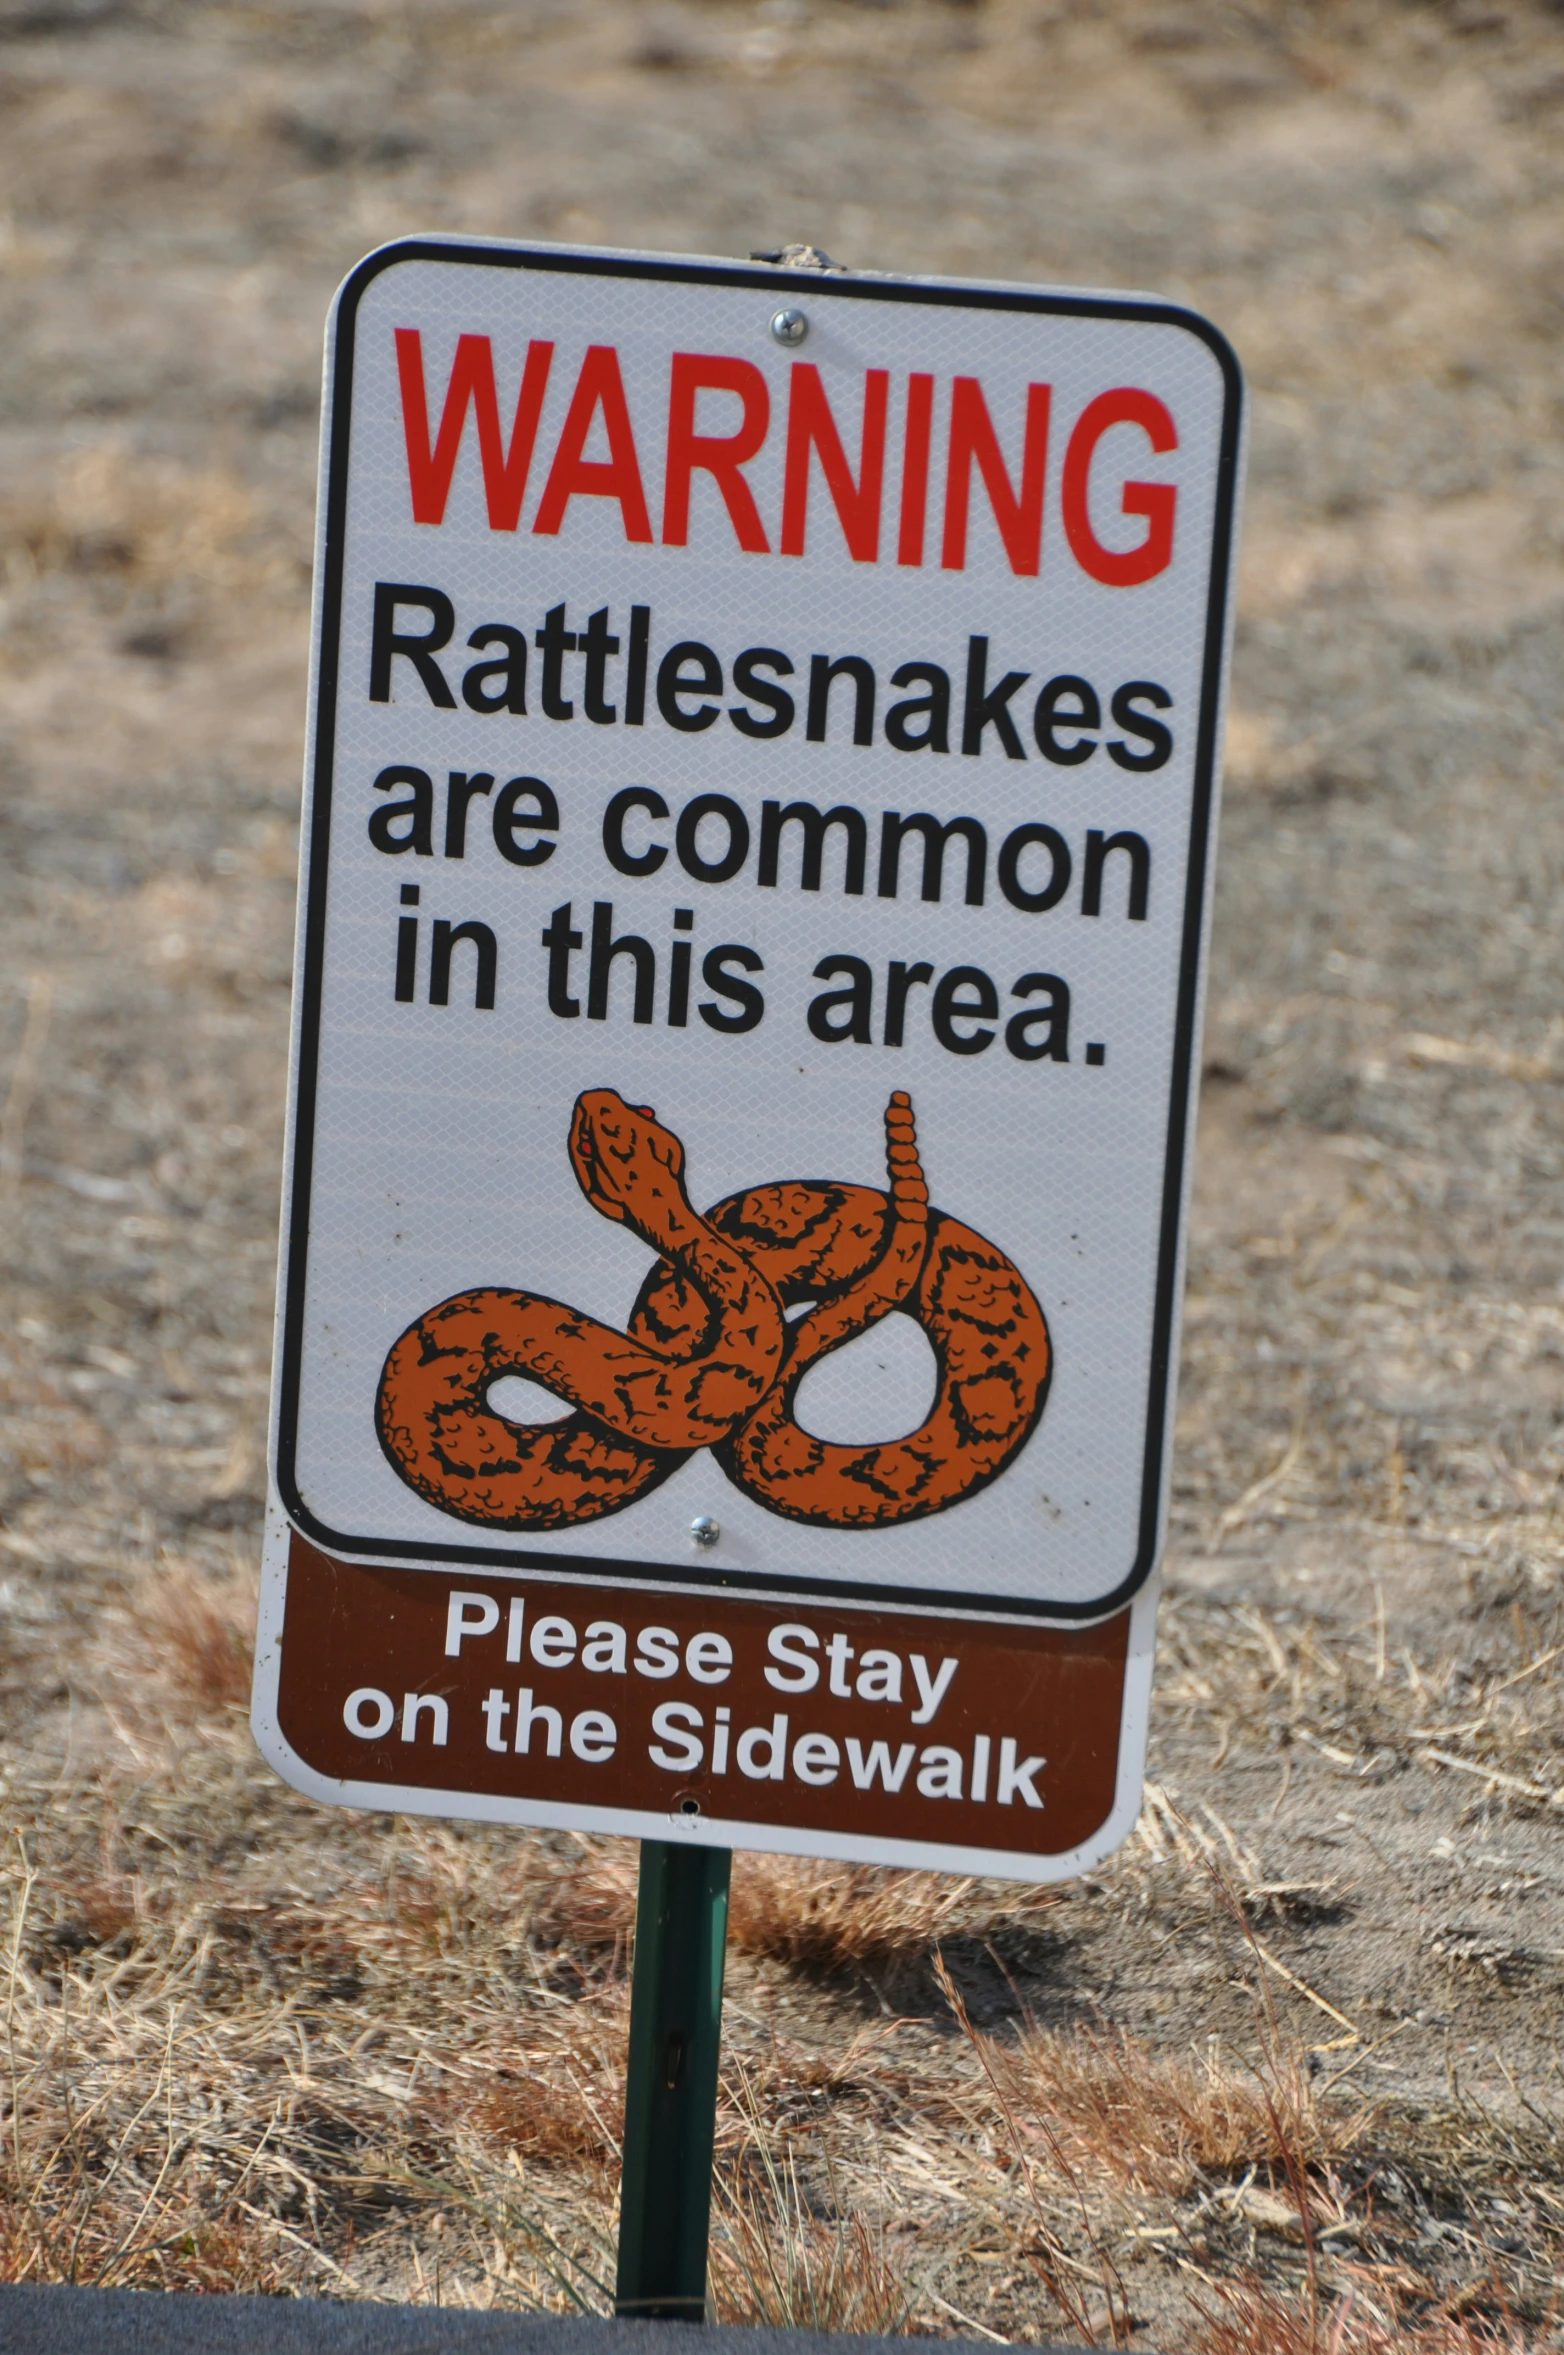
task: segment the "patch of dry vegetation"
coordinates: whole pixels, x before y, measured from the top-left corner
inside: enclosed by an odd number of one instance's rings
[[[1560,2302],[1535,2281],[1517,2294],[1512,2242],[1460,2230],[1475,2265],[1457,2290],[1442,2293],[1415,2243],[1443,2233],[1437,2211],[1472,2210],[1479,2185],[1526,2186],[1543,2211],[1542,2234],[1555,2248],[1564,2218],[1564,2128],[1533,2108],[1533,2130],[1520,2133],[1474,2103],[1440,2117],[1394,2117],[1386,2105],[1332,2098],[1350,2063],[1321,2083],[1304,2048],[1280,2034],[1266,1970],[1256,1967],[1250,1985],[1257,2049],[1249,2061],[1223,2057],[1213,2043],[1198,2066],[1111,2030],[996,2038],[975,2031],[960,1992],[941,1963],[940,1981],[997,2112],[1035,2229],[1015,2245],[1071,2334],[1089,2343],[1129,2344],[1139,2326],[1126,2276],[1137,2244],[1155,2243],[1201,2291],[1191,2303],[1195,2355],[1425,2355],[1554,2345]],[[1200,1879],[1258,1965],[1265,1957],[1237,1888],[1202,1854]]]
[[[730,1938],[739,1951],[819,1973],[905,1974],[909,1967],[926,1970],[939,1942],[969,1937],[991,1942],[1008,1934],[1029,1935],[1059,1901],[1057,1891],[880,1867],[824,1865],[814,1860],[748,1855],[736,1859],[730,1906]]]
[[[253,1667],[256,1590],[252,1578],[240,1575],[220,1586],[191,1563],[166,1555],[134,1613],[132,1643],[159,1699],[201,1714],[248,1708]]]
[[[763,2091],[741,2067],[726,2085],[728,2111],[742,2118],[744,2133],[716,2180],[710,2259],[710,2293],[714,2312],[730,2324],[886,2335],[902,2332],[926,2297],[910,2278],[905,2252],[888,2241],[884,2215],[866,2215],[854,2196],[856,2187],[827,2162],[820,2193],[812,2197],[801,2177],[797,2148],[766,2114]]]
[[[238,601],[291,607],[302,585],[297,534],[279,528],[277,517],[238,472],[223,466],[185,466],[107,438],[62,459],[23,488],[11,488],[0,502],[0,579],[9,602],[8,629],[15,647],[51,625],[49,581],[66,575],[116,628],[122,652],[166,658],[192,651],[197,634]]]
[[[938,1944],[968,1937],[984,1941],[1032,1935],[1059,1900],[1058,1891],[917,1872],[744,1852],[734,1859],[729,1912],[729,1946],[741,1954],[825,1976],[844,1973],[901,1978],[910,1970],[926,1972]],[[624,1957],[635,1917],[636,1873],[633,1854],[593,1850],[558,1876],[536,1917],[539,1936],[565,1948]]]
[[[1198,2303],[1191,2355],[1525,2355],[1540,2342],[1503,2316],[1502,2297],[1491,2314],[1478,2319],[1461,2312],[1430,2312],[1413,2321],[1351,2291],[1329,2317],[1305,2303],[1284,2298],[1259,2283],[1234,2287],[1224,2285],[1211,2299]]]
[[[476,2278],[510,2282],[498,2250],[545,2248],[525,2190],[533,2165],[573,2175],[571,2256],[591,2268],[594,2229],[608,2201],[625,2030],[622,1980],[566,1998],[547,1985],[545,1952],[528,1939],[529,1858],[509,1871],[455,1840],[412,1833],[388,1859],[363,1850],[357,1873],[312,1876],[303,1846],[288,1861],[304,1875],[272,1886],[216,1864],[202,1819],[215,1809],[230,1841],[246,1822],[237,1756],[205,1744],[135,1791],[102,1794],[96,1871],[80,1857],[41,1874],[16,1850],[8,1861],[7,2055],[11,2086],[3,2174],[8,2277],[249,2288],[347,2285],[346,2263],[421,2214],[463,2264],[497,2218]],[[208,2226],[232,2228],[229,2269],[219,2284]],[[251,1838],[276,1827],[250,1817]]]
[[[1550,1554],[1497,1563],[1485,1547],[1460,1565],[1476,1640],[1432,1662],[1386,1640],[1386,1591],[1381,1581],[1362,1640],[1345,1642],[1298,1610],[1280,1614],[1241,1604],[1208,1605],[1177,1597],[1166,1610],[1163,1637],[1169,1660],[1158,1689],[1165,1706],[1216,1728],[1215,1758],[1243,1735],[1276,1751],[1309,1753],[1360,1782],[1381,1783],[1412,1768],[1435,1779],[1452,1778],[1466,1797],[1502,1798],[1523,1816],[1546,1820],[1564,1809],[1564,1566]]]
[[[0,1962],[7,2102],[0,2120],[0,2278],[366,2295],[397,2285],[450,2301],[606,2312],[610,2299],[634,1862],[631,1846],[349,1818],[320,1844],[315,1812],[254,1767],[203,1635],[162,1653],[175,1707],[127,1719],[138,1742],[164,1745],[139,1775],[45,1807],[4,1859]],[[863,1884],[875,1927],[852,1918],[849,1871],[825,1867],[807,1940],[787,1944],[776,1924],[806,1897],[808,1867],[744,1858],[745,1925],[731,1961],[711,2290],[723,2318],[804,2327],[1131,2338],[1145,2261],[1173,2266],[1198,2295],[1199,2355],[1279,2347],[1306,2355],[1475,2355],[1514,2326],[1542,2330],[1546,2306],[1484,2224],[1484,2197],[1527,2198],[1564,2229],[1564,2146],[1545,2120],[1500,2121],[1472,2102],[1405,2117],[1352,2085],[1353,2049],[1322,2062],[1279,2028],[1242,1877],[1165,1802],[1124,1871],[1169,1875],[1250,1993],[1253,2051],[1163,2051],[1112,2026],[975,2028],[956,1969],[1031,1920],[1025,1893],[881,1874]],[[903,1965],[922,1939],[945,1988],[941,2019],[885,2018],[823,2047],[788,2026],[788,1987],[821,1991]],[[107,1637],[123,1700],[132,1669]],[[176,1627],[208,1623],[178,1594]]]
[[[1031,2139],[1060,2144],[1072,2164],[1110,2181],[1178,2197],[1215,2178],[1237,2179],[1248,2171],[1283,2180],[1290,2166],[1317,2173],[1360,2151],[1368,2141],[1374,2113],[1324,2099],[1300,2052],[1288,2051],[1270,2079],[1244,2069],[1210,2049],[1200,2061],[1160,2052],[1121,2031],[1088,2029],[1071,2033],[1026,2031],[998,2065],[1006,2089]]]

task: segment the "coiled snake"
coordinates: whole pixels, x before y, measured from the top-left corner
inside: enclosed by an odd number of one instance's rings
[[[630,1106],[611,1090],[591,1090],[576,1101],[568,1148],[579,1185],[601,1215],[627,1225],[662,1256],[643,1284],[624,1333],[536,1293],[489,1288],[466,1291],[429,1310],[393,1344],[375,1402],[378,1439],[397,1473],[429,1503],[465,1522],[508,1529],[567,1529],[621,1510],[665,1480],[692,1449],[709,1446],[731,1480],[765,1509],[799,1522],[859,1530],[905,1523],[944,1509],[996,1479],[1030,1437],[1045,1404],[1052,1352],[1044,1315],[1018,1268],[994,1244],[928,1204],[909,1097],[897,1090],[885,1111],[889,1191],[845,1183],[791,1180],[744,1190],[698,1215],[684,1191],[682,1143],[647,1108]],[[938,1361],[938,1389],[928,1418],[911,1435],[862,1446],[817,1439],[798,1426],[792,1407],[802,1375],[825,1354],[897,1309],[918,1320]],[[490,1386],[518,1374],[542,1385],[574,1408],[567,1419],[529,1426],[489,1407]]]

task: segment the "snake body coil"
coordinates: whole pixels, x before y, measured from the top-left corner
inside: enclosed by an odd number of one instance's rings
[[[813,1180],[769,1184],[728,1197],[701,1217],[684,1193],[682,1144],[652,1114],[603,1089],[580,1096],[568,1146],[577,1178],[595,1209],[631,1228],[662,1255],[642,1286],[624,1334],[538,1294],[489,1288],[461,1293],[424,1314],[391,1348],[379,1383],[375,1427],[396,1472],[433,1506],[469,1523],[512,1530],[573,1528],[622,1509],[663,1482],[691,1450],[709,1445],[731,1480],[768,1511],[811,1525],[862,1529],[904,1523],[944,1509],[995,1479],[1030,1437],[1045,1403],[1052,1354],[1045,1317],[1020,1272],[999,1248],[928,1204],[909,1098],[898,1090],[886,1110],[888,1190]],[[916,1318],[939,1366],[934,1406],[917,1432],[884,1442],[852,1446],[811,1437],[793,1415],[798,1384],[814,1362],[895,1310]],[[512,1421],[488,1406],[489,1387],[509,1375],[530,1378],[572,1405],[568,1419],[535,1426]]]

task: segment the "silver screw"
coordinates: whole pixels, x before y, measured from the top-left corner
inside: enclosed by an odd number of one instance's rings
[[[807,338],[809,323],[806,314],[795,308],[786,308],[775,314],[770,323],[771,333],[778,343],[789,348],[796,348]]]
[[[707,1515],[700,1515],[693,1520],[690,1527],[690,1535],[693,1543],[700,1548],[709,1549],[717,1543],[721,1534],[720,1526],[716,1520]]]

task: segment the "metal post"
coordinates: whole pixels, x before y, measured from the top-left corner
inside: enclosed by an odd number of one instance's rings
[[[616,2295],[618,2315],[704,2322],[712,2166],[731,1851],[646,1840],[641,1844],[627,2077]]]

